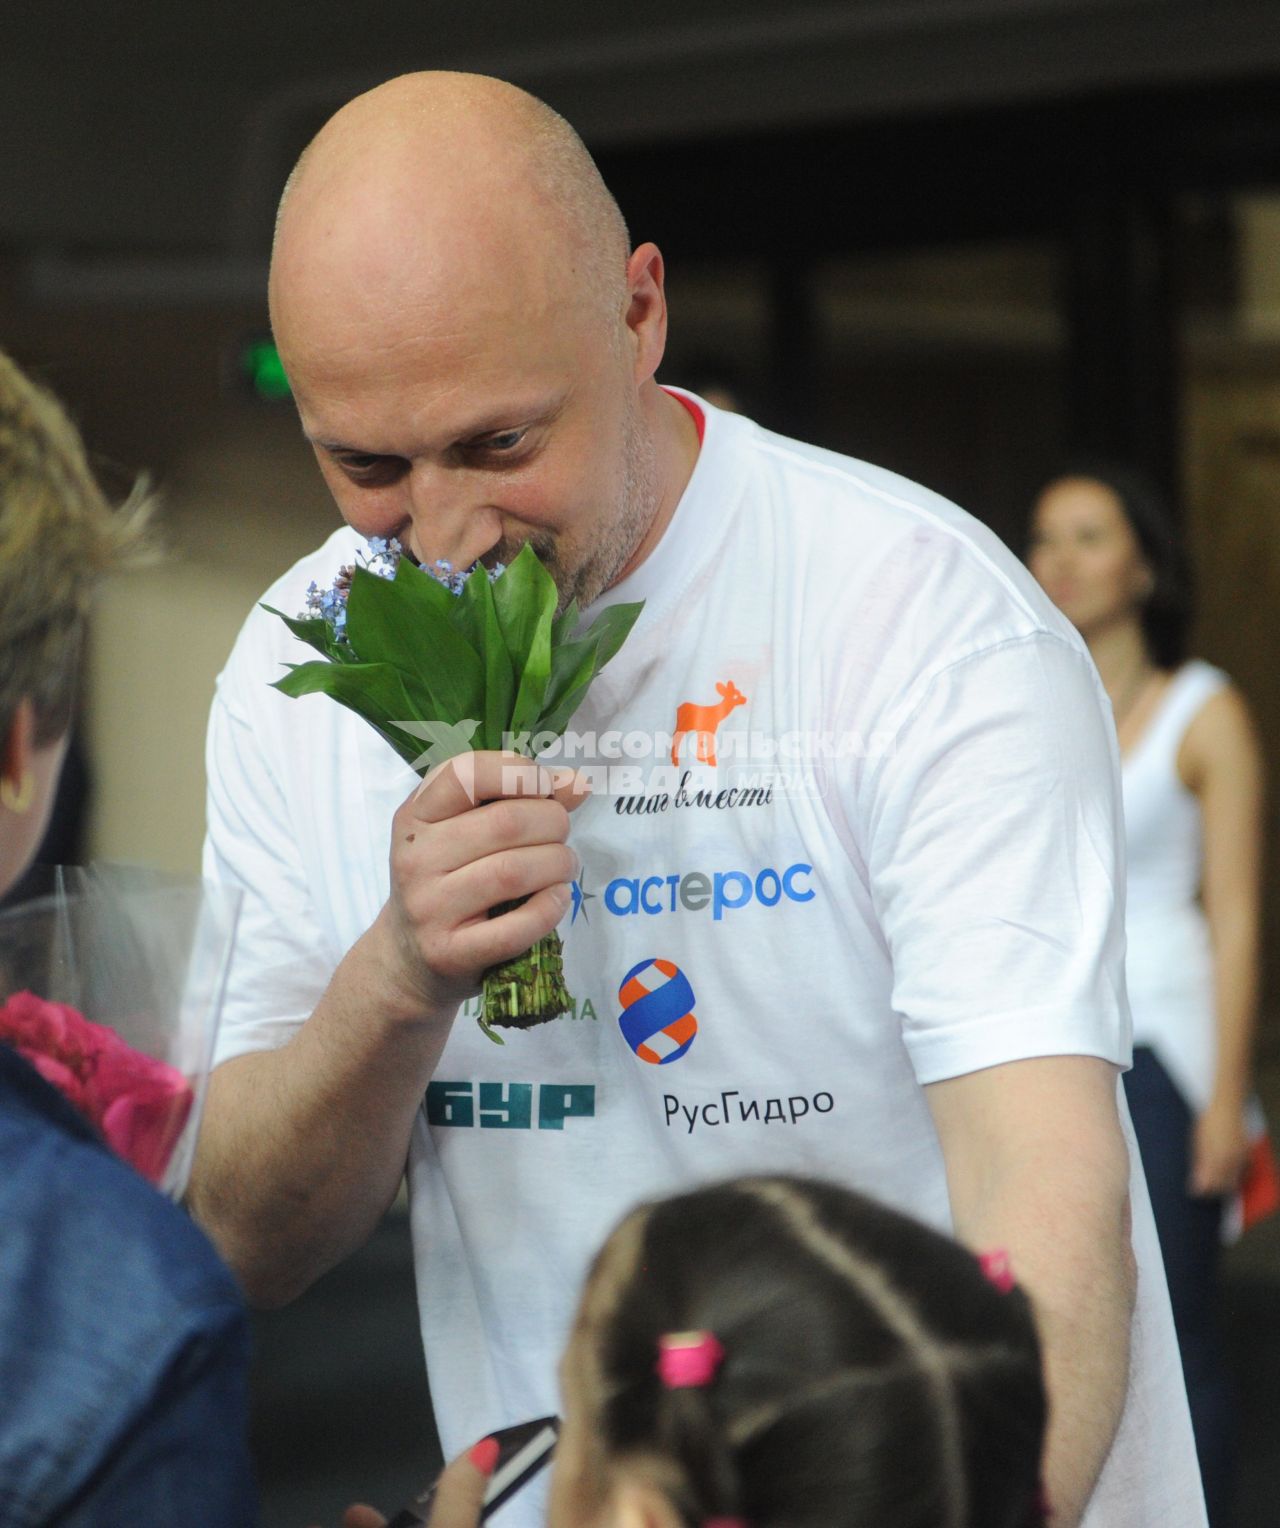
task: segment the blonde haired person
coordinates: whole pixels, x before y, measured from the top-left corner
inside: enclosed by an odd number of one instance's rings
[[[12,359],[0,351],[0,657],[0,883],[7,887],[35,850],[48,820],[72,717],[89,606],[96,583],[106,572],[147,556],[145,534],[151,506],[142,483],[121,510],[113,510],[90,471],[79,434],[55,398],[24,375]]]
[[[256,1521],[256,1501],[246,1444],[248,1331],[240,1291],[205,1237],[181,1211],[108,1150],[79,1112],[12,1047],[0,1045],[0,1522],[80,1528],[196,1523],[216,1528],[246,1528]],[[0,352],[0,896],[18,879],[40,839],[62,762],[92,590],[102,575],[141,554],[147,505],[141,489],[122,512],[112,510],[89,470],[81,441],[60,405]]]

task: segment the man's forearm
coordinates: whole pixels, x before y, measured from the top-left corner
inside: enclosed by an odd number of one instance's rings
[[[403,1174],[413,1122],[449,1030],[451,1015],[415,1019],[387,1010],[379,986],[380,945],[377,925],[345,957],[317,1008],[286,1047],[235,1058],[218,1069],[211,1080],[189,1197],[190,1208],[215,1240],[254,1303],[274,1306],[289,1300],[366,1239],[393,1198]]]
[[[1074,1528],[1090,1498],[1119,1425],[1127,1392],[1130,1336],[1136,1284],[1129,1211],[1130,1158],[1117,1107],[1118,1075],[1113,1064],[1089,1056],[1059,1055],[1008,1063],[930,1085],[928,1095],[944,1154],[956,1233],[975,1250],[1007,1249],[1016,1276],[1035,1304],[1044,1349],[1050,1415],[1045,1477],[1054,1528]]]
[[[1077,1173],[1058,1173],[1050,1163],[1024,1163],[992,1184],[957,1224],[957,1232],[974,1248],[1007,1247],[1016,1276],[1033,1300],[1043,1345],[1050,1414],[1045,1471],[1046,1494],[1053,1511],[1053,1528],[1074,1528],[1088,1503],[1118,1428],[1127,1390],[1131,1321],[1137,1281],[1130,1240],[1127,1179],[1100,1184],[1096,1180],[1081,1194]]]

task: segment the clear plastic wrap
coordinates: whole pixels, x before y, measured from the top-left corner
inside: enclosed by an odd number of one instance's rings
[[[139,1152],[123,1152],[169,1196],[180,1199],[189,1176],[210,1071],[240,895],[201,881],[143,869],[108,865],[49,872],[48,893],[0,914],[0,1015],[11,1015],[0,1034],[36,1063],[42,1073],[83,1107],[78,1083],[92,1087],[94,1069],[106,1070],[128,1055],[105,1035],[96,1040],[93,1026],[103,1026],[155,1066],[139,1065],[134,1095],[113,1100],[115,1130],[105,1127],[95,1111],[85,1109],[117,1150],[120,1131],[140,1139]],[[85,1028],[48,1007],[62,1004],[90,1022]],[[27,992],[46,1005],[22,1003]]]

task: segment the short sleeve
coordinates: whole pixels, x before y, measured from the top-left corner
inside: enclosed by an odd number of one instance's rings
[[[280,769],[274,762],[278,730],[256,693],[275,699],[263,675],[273,671],[269,662],[254,662],[252,619],[218,682],[207,735],[207,821],[203,860],[204,878],[242,891],[242,903],[214,1059],[217,1064],[246,1052],[282,1046],[312,1012],[339,958],[323,935],[294,826],[293,806]]]
[[[1055,1054],[1087,1054],[1128,1065],[1130,1028],[1123,973],[1124,851],[1117,754],[1098,680],[1086,653],[1051,632],[1036,632],[978,651],[921,680],[882,757],[862,780],[860,809],[871,895],[893,963],[892,1003],[919,1081],[926,1084],[1008,1061]]]

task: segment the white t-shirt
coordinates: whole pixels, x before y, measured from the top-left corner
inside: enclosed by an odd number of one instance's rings
[[[949,1216],[943,1162],[921,1085],[1020,1058],[1072,1052],[1127,1063],[1117,757],[1096,675],[1080,641],[994,536],[948,502],[891,474],[788,440],[708,407],[701,457],[665,536],[640,568],[599,603],[644,598],[641,620],[572,723],[577,762],[618,770],[572,821],[584,873],[562,930],[575,1015],[492,1044],[463,1010],[414,1126],[408,1167],[424,1344],[446,1454],[492,1429],[556,1407],[555,1366],[587,1261],[617,1217],[636,1200],[747,1170],[807,1171],[841,1179],[944,1228]],[[275,617],[253,612],[221,678],[211,721],[208,875],[245,887],[246,901],[218,1057],[283,1043],[309,1013],[340,957],[370,924],[387,895],[390,817],[416,779],[365,724],[325,698],[284,699],[267,682],[307,655]],[[1135,1174],[1135,1242],[1141,1273],[1130,1404],[1089,1521],[1093,1528],[1180,1528],[1204,1521],[1179,1365],[1145,1189]],[[267,602],[292,612],[312,579],[326,584],[359,543],[345,528],[273,586]],[[536,1521],[535,1498],[503,1523]]]

